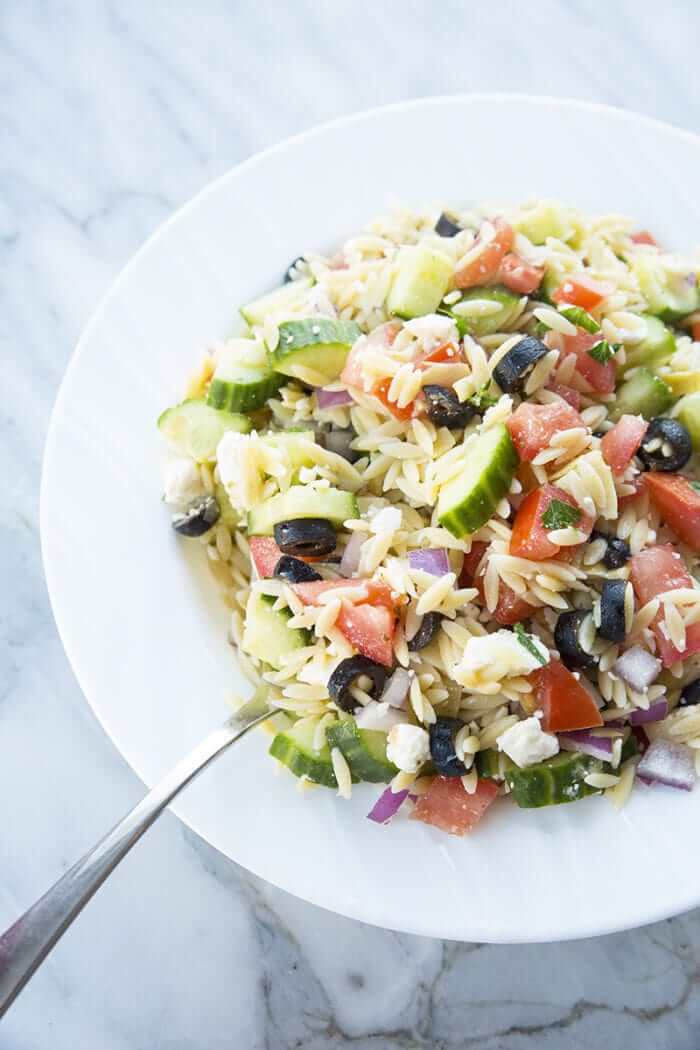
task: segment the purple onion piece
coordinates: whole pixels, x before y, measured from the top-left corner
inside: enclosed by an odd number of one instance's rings
[[[352,533],[343,553],[339,566],[339,570],[342,576],[349,578],[358,570],[362,545],[367,537],[366,533],[357,531]]]
[[[665,718],[668,713],[668,703],[665,696],[651,705],[647,710],[639,709],[632,711],[629,716],[629,722],[633,725],[641,725],[647,723],[659,721]]]
[[[685,745],[673,743],[659,738],[653,741],[644,754],[637,768],[637,776],[646,783],[659,783],[682,790],[691,790],[695,782],[695,773],[693,751]]]
[[[409,563],[411,568],[420,570],[438,576],[445,576],[450,570],[447,551],[442,548],[425,548],[409,552]]]
[[[384,824],[389,822],[399,809],[408,796],[408,790],[404,789],[396,793],[392,792],[391,787],[388,787],[377,800],[371,810],[367,815],[368,819],[380,824]]]
[[[655,680],[661,669],[661,662],[650,653],[639,645],[635,645],[623,653],[614,664],[612,670],[634,690],[641,693],[645,691]]]
[[[563,750],[579,752],[606,761],[610,761],[613,751],[613,740],[609,737],[598,737],[588,730],[579,730],[558,734],[559,745]]]
[[[316,392],[318,405],[320,409],[327,409],[342,406],[353,403],[353,399],[350,393],[346,390],[330,390],[326,388],[317,388]]]

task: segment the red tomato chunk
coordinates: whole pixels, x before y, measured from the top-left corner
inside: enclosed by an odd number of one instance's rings
[[[477,825],[498,794],[498,787],[493,781],[479,780],[474,794],[468,794],[459,777],[450,778],[438,776],[434,779],[426,793],[418,798],[412,818],[434,826],[453,835],[463,836]]]
[[[548,732],[564,732],[596,727],[603,724],[603,720],[590,693],[581,683],[579,679],[558,660],[552,660],[548,665],[533,673],[530,677],[537,707],[543,711],[542,728]]]
[[[670,544],[647,548],[632,558],[630,565],[630,577],[638,601],[642,606],[654,598],[668,591],[693,586],[691,577],[680,554]],[[686,648],[682,651],[678,650],[667,636],[663,624],[663,608],[651,625],[656,640],[658,652],[664,667],[668,667],[696,652],[700,651],[700,623],[692,624],[686,631]]]
[[[614,291],[614,286],[607,282],[597,281],[584,274],[576,274],[565,278],[561,285],[552,293],[552,299],[559,304],[575,305],[587,310],[593,309]]]
[[[514,232],[510,225],[498,217],[491,224],[495,230],[495,236],[486,243],[482,250],[463,267],[455,273],[452,282],[454,287],[464,289],[486,284],[496,279],[505,256],[511,250],[514,238]],[[476,246],[483,240],[480,233]]]
[[[549,443],[554,434],[567,429],[586,426],[578,412],[568,404],[561,402],[543,405],[523,402],[508,420],[506,424],[520,459],[526,462],[532,461]]]
[[[579,507],[568,493],[554,485],[546,484],[529,493],[521,503],[515,518],[510,544],[510,553],[515,556],[535,560],[542,560],[555,557],[563,548],[550,540],[550,530],[543,524],[543,517],[553,501],[558,501],[580,511]],[[582,531],[587,539],[593,529],[594,520],[582,513],[574,527]]]
[[[648,422],[639,416],[623,415],[615,426],[605,434],[601,441],[601,451],[604,458],[615,474],[623,473],[638,450],[648,427]]]
[[[664,520],[669,525],[682,541],[688,545],[695,553],[700,553],[700,494],[687,479],[680,475],[651,472],[645,475],[645,483],[652,501]]]
[[[540,286],[545,269],[529,264],[517,254],[510,252],[503,258],[498,275],[498,280],[509,289],[518,293],[528,295],[533,293]]]

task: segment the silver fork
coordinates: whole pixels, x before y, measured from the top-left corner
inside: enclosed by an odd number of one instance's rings
[[[0,1019],[66,930],[110,874],[173,799],[217,757],[252,728],[274,713],[262,689],[222,725],[207,736],[190,752],[102,839],[64,874],[60,879],[0,936]]]

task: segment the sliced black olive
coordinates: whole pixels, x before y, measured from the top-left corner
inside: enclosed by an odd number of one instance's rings
[[[677,472],[688,462],[692,453],[692,441],[688,430],[680,421],[664,417],[655,417],[650,422],[637,454],[647,469],[668,472]]]
[[[501,389],[508,394],[522,389],[528,375],[540,359],[549,352],[549,348],[542,342],[533,336],[525,336],[503,356],[493,370],[493,377]]]
[[[700,678],[685,686],[681,694],[679,701],[679,706],[694,706],[700,704]]]
[[[454,219],[444,211],[438,219],[434,227],[435,231],[439,236],[448,238],[456,236],[462,229]]]
[[[583,623],[590,614],[587,610],[575,610],[561,613],[557,620],[554,633],[555,645],[565,666],[570,669],[596,667],[597,659],[581,645],[581,632]]]
[[[625,565],[631,556],[631,550],[629,545],[625,540],[596,531],[591,534],[590,543],[603,538],[606,542],[606,549],[602,559],[604,566],[610,570],[615,570],[620,568]]]
[[[183,511],[173,515],[171,523],[173,528],[177,533],[189,537],[199,537],[206,533],[218,520],[220,516],[220,508],[216,499],[209,495],[194,501]]]
[[[351,442],[358,436],[352,427],[344,428],[334,427],[322,434],[321,443],[326,449],[339,455],[351,463],[356,461],[364,453],[350,448]]]
[[[309,557],[322,556],[333,551],[336,545],[336,536],[334,528],[328,520],[320,518],[299,518],[278,523],[274,527],[274,539],[282,553],[294,556]]]
[[[457,719],[446,717],[440,717],[429,727],[430,747],[430,753],[437,772],[440,776],[453,777],[462,776],[467,772],[465,764],[456,756],[455,738],[458,731],[463,727],[464,723]]]
[[[289,555],[283,555],[278,561],[275,567],[273,575],[278,578],[282,578],[293,584],[305,582],[312,582],[321,580],[322,578],[312,567],[305,562]]]
[[[601,637],[613,642],[622,642],[625,637],[625,602],[626,580],[604,580],[600,603],[600,624],[598,631]]]
[[[284,283],[289,283],[303,276],[306,268],[306,260],[304,256],[299,256],[292,261],[285,272],[284,279]]]
[[[450,388],[434,384],[429,384],[423,387],[423,392],[428,406],[427,411],[428,418],[437,426],[444,426],[448,428],[462,428],[476,415],[476,409],[469,402],[460,402],[454,390]]]
[[[389,672],[387,668],[363,656],[359,655],[341,661],[330,676],[327,688],[331,698],[339,708],[347,712],[351,713],[360,706],[352,696],[350,690],[356,679],[364,675],[368,676],[372,682],[371,695],[376,699],[381,695]]]
[[[424,615],[420,626],[418,630],[411,640],[407,642],[409,651],[415,652],[424,648],[433,641],[440,627],[442,619],[442,614],[435,612],[430,612]]]

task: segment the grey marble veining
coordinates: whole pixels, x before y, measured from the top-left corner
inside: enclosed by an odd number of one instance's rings
[[[4,927],[141,794],[141,786],[103,734],[81,696],[56,636],[42,577],[37,522],[40,457],[51,404],[76,337],[119,268],[161,221],[202,185],[254,151],[336,114],[408,97],[468,90],[514,90],[567,95],[617,104],[700,130],[696,53],[700,16],[694,2],[631,0],[603,5],[589,0],[432,4],[400,0],[221,2],[4,0],[0,8],[0,469],[4,497],[0,502],[0,926]],[[700,1044],[700,912],[623,935],[572,944],[512,947],[443,943],[367,928],[300,903],[236,868],[166,816],[111,879],[25,992],[0,1028],[0,1050],[307,1050],[481,1047],[490,1050],[578,1047],[693,1050]],[[615,872],[601,872],[600,893]]]

